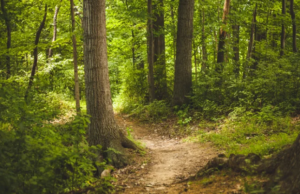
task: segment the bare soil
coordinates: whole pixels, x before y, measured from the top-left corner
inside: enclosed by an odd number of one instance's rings
[[[125,129],[128,128],[132,129],[133,137],[146,146],[146,154],[132,153],[132,165],[125,168],[114,171],[113,176],[117,178],[117,193],[154,193],[168,193],[172,194],[181,193],[205,193],[209,194],[218,193],[243,193],[241,184],[244,181],[238,177],[224,174],[214,175],[205,179],[207,180],[200,180],[192,182],[185,181],[190,177],[195,175],[198,171],[206,165],[208,161],[220,154],[210,143],[194,143],[184,142],[176,136],[172,138],[166,133],[166,128],[159,125],[147,124],[136,121],[125,117],[121,115],[115,115],[119,126]]]

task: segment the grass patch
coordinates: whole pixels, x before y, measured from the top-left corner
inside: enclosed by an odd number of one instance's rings
[[[286,117],[282,118],[278,117],[270,122],[262,122],[260,118],[255,116],[249,116],[245,117],[238,118],[233,120],[229,118],[220,123],[215,124],[210,122],[208,125],[203,124],[206,122],[199,123],[199,129],[195,136],[185,139],[188,141],[211,142],[220,149],[225,150],[227,154],[245,154],[254,153],[258,154],[262,156],[271,154],[276,152],[280,150],[285,145],[293,143],[300,131],[300,125],[297,123],[293,123],[292,117]]]

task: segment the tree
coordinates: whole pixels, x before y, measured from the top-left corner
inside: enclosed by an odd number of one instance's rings
[[[53,19],[53,34],[52,43],[56,41],[57,35],[57,19],[60,7],[60,5],[58,5],[55,7],[55,11]],[[51,58],[53,54],[52,48],[50,48],[49,51],[48,58]]]
[[[154,16],[153,28],[154,30],[154,71],[155,77],[154,75],[155,87],[155,98],[158,100],[162,100],[167,98],[167,92],[166,71],[166,66],[165,51],[165,47],[164,16],[164,9],[163,11],[164,5],[163,0],[156,0],[154,8],[155,11]]]
[[[108,72],[107,49],[106,30],[105,7],[105,0],[84,0],[83,5],[83,15],[84,43],[84,62],[86,90],[87,113],[91,116],[88,128],[88,140],[90,145],[101,145],[105,152],[104,156],[109,158],[114,166],[121,167],[127,164],[127,162],[124,148],[138,149],[136,145],[125,136],[120,130],[114,118],[114,115],[111,96]]]
[[[284,20],[283,18],[282,24],[281,39],[281,45],[280,56],[282,57],[284,54],[285,44],[286,34]],[[285,16],[286,12],[286,0],[282,0],[282,13],[283,17]]]
[[[75,33],[74,35],[75,29],[75,21],[74,8],[74,4],[73,0],[70,0],[71,17],[72,23],[72,34],[73,50],[73,54],[74,72],[74,78],[75,84],[74,88],[75,92],[76,110],[79,115],[80,112],[80,99],[79,86],[78,69],[77,51],[77,43]]]
[[[239,77],[240,63],[240,50],[239,46],[240,40],[240,26],[237,21],[237,16],[236,18],[237,13],[234,13],[235,15],[234,21],[232,21],[233,23],[232,27],[233,43],[233,49],[234,57],[233,55],[234,65],[234,72],[237,78]],[[234,10],[235,12],[239,11],[236,9],[238,9],[237,5],[234,5]]]
[[[255,35],[256,18],[257,10],[257,5],[256,3],[255,8],[253,12],[252,24],[251,25],[250,36],[248,44],[248,48],[247,55],[246,59],[247,59],[246,63],[244,67],[243,78],[246,78],[248,67],[249,69],[249,62],[250,64],[249,60],[251,59],[253,50]]]
[[[202,7],[202,12],[201,16],[202,18],[201,22],[202,30],[202,43],[201,41],[202,47],[202,66],[201,71],[205,72],[207,67],[207,55],[206,42],[205,25],[206,24],[205,19],[205,13],[204,6],[203,4]],[[204,4],[204,0],[202,1],[203,3]]]
[[[290,0],[290,13],[292,21],[293,29],[293,52],[297,52],[296,36],[297,34],[296,23],[295,19],[294,4],[294,0]]]
[[[27,98],[30,90],[32,86],[36,70],[38,63],[38,46],[40,38],[41,33],[45,25],[47,14],[47,5],[46,3],[45,8],[43,19],[40,24],[38,31],[36,32],[35,41],[35,47],[33,51],[34,59],[32,68],[30,78],[29,77],[29,82],[25,95],[25,99],[27,102]]]
[[[6,76],[7,80],[10,77],[11,73],[11,69],[10,60],[9,51],[11,47],[11,23],[10,18],[7,12],[7,8],[5,6],[5,0],[1,0],[1,8],[5,22],[6,26],[7,36],[7,45],[6,62],[6,69],[7,67]]]
[[[152,4],[152,0],[148,0],[148,21],[147,26],[148,24],[147,30],[148,30],[147,34],[148,46],[148,76],[149,94],[149,101],[151,102],[155,100],[155,95],[154,76],[154,49],[153,30],[153,17]]]
[[[180,106],[184,104],[188,103],[188,96],[192,91],[192,49],[193,27],[194,4],[194,0],[179,0],[178,16],[177,35],[176,52],[175,71],[174,86],[174,90],[172,104]]]
[[[218,48],[217,63],[224,63],[225,57],[225,47],[226,31],[223,26],[222,26],[220,30],[219,39]],[[223,14],[222,19],[223,25],[226,25],[227,15],[228,17],[230,5],[230,0],[225,0],[224,3]],[[216,69],[216,71],[220,73],[222,68],[218,65]]]

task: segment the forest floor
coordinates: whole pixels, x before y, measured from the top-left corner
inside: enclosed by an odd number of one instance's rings
[[[144,123],[138,121],[121,115],[116,115],[117,121],[120,127],[131,130],[131,134],[134,139],[142,143],[146,149],[145,153],[140,154],[136,153],[132,153],[132,164],[125,168],[114,171],[113,176],[117,178],[116,187],[116,193],[150,193],[168,193],[172,194],[183,193],[198,193],[200,194],[229,193],[233,194],[244,193],[244,186],[246,181],[253,182],[251,178],[242,176],[229,171],[223,171],[207,177],[193,181],[188,181],[189,177],[195,176],[198,171],[206,165],[209,160],[217,156],[222,153],[208,143],[195,143],[185,142],[179,137],[172,137],[168,135],[165,125]]]

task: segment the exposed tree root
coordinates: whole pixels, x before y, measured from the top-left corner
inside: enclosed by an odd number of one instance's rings
[[[262,174],[269,175],[270,179],[268,183],[265,186],[265,193],[272,194],[276,194],[280,193],[285,194],[300,194],[300,134],[297,139],[292,146],[287,147],[277,154],[270,158],[261,160],[261,159],[258,155],[251,153],[246,156],[244,155],[236,155],[232,154],[229,158],[222,154],[217,157],[213,158],[205,167],[198,172],[196,176],[189,178],[194,179],[199,177],[212,174],[216,170],[221,170],[225,168],[229,168],[236,172],[241,172],[254,175]]]

